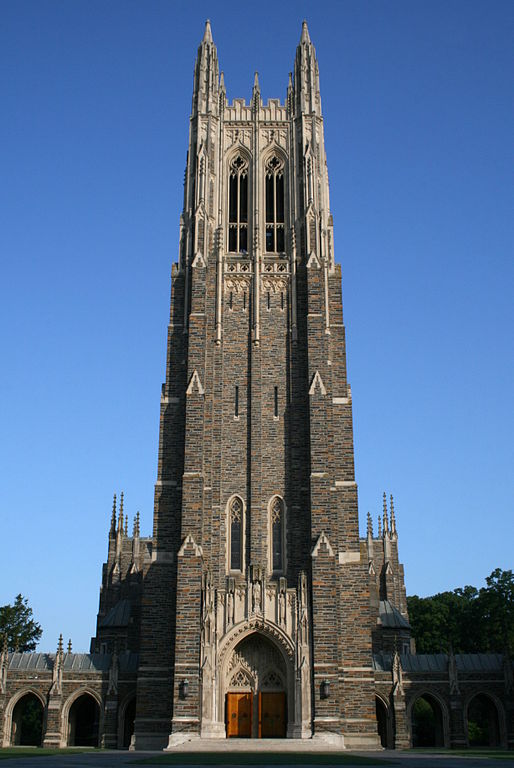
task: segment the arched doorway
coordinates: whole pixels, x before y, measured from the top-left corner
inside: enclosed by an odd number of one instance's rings
[[[424,694],[416,699],[412,707],[411,714],[412,738],[412,747],[444,747],[444,741],[443,720],[441,706],[435,697],[428,694]]]
[[[18,700],[14,707],[12,715],[11,745],[24,746],[41,746],[42,740],[43,716],[43,705],[40,699],[33,693],[27,693]]]
[[[95,698],[88,693],[84,693],[77,698],[70,707],[68,718],[68,746],[85,746],[98,747],[99,727],[100,708]]]
[[[248,738],[285,738],[287,730],[287,671],[284,657],[272,641],[258,633],[253,633],[240,641],[231,654],[228,664],[225,689],[225,720],[227,737]]]
[[[134,696],[127,704],[124,711],[122,725],[122,742],[120,747],[124,749],[129,749],[133,733],[134,733],[134,727],[136,712],[136,699]]]
[[[388,713],[387,708],[383,700],[379,696],[375,696],[376,708],[377,730],[380,738],[381,746],[384,748],[391,748],[390,739],[389,740]]]
[[[468,742],[470,747],[495,747],[500,745],[500,732],[497,707],[490,697],[483,693],[475,695],[468,704],[467,713],[467,720]]]

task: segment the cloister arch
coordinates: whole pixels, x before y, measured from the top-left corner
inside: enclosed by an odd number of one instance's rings
[[[100,697],[93,691],[87,688],[83,688],[73,693],[66,702],[63,708],[63,741],[65,746],[99,746],[99,734],[101,730],[101,724],[102,702]]]
[[[134,725],[136,713],[136,697],[135,693],[130,693],[121,703],[119,708],[118,723],[118,748],[129,749],[134,731]]]
[[[505,715],[501,702],[493,694],[482,692],[477,692],[468,699],[465,709],[465,716],[468,747],[494,747],[505,746],[506,740],[505,736],[506,732]]]
[[[42,742],[45,702],[40,693],[33,688],[20,690],[10,701],[6,709],[5,718],[4,745],[9,746],[19,745],[24,746],[40,746]]]
[[[390,749],[394,748],[393,724],[390,706],[386,699],[378,693],[375,696],[377,729],[382,747]]]
[[[423,691],[416,695],[409,704],[408,715],[411,731],[412,747],[449,747],[449,717],[447,705],[442,698],[432,691]]]

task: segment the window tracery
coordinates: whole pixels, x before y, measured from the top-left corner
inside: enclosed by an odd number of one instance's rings
[[[239,154],[230,162],[229,173],[229,211],[228,234],[228,251],[234,253],[247,253],[248,245],[248,161]]]
[[[266,252],[279,253],[285,250],[284,184],[284,162],[277,155],[272,155],[266,163],[265,168],[266,227]]]
[[[271,571],[277,573],[283,572],[285,563],[285,508],[283,500],[276,495],[271,501],[270,510],[270,527]]]
[[[228,552],[229,556],[229,569],[232,571],[243,571],[243,561],[244,515],[244,507],[242,499],[236,495],[230,502],[228,520],[229,542]]]

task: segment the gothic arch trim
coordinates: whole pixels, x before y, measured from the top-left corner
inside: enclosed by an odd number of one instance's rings
[[[481,696],[488,698],[495,707],[498,720],[498,734],[500,746],[507,747],[507,724],[505,708],[500,698],[495,694],[488,690],[477,689],[466,696],[463,703],[463,707],[465,718],[464,726],[467,740],[469,744],[468,725],[468,717],[469,707],[471,703],[476,697]]]
[[[99,735],[103,733],[104,706],[102,698],[94,689],[86,685],[73,691],[63,704],[61,712],[61,742],[60,746],[64,747],[68,746],[69,734],[68,735],[69,721],[69,715],[71,708],[75,701],[83,695],[88,695],[92,697],[99,707],[99,725],[98,729]]]
[[[268,502],[267,509],[268,541],[268,574],[282,575],[287,572],[287,523],[288,519],[287,510],[287,506],[282,495],[278,493],[274,493],[270,498]],[[273,567],[273,522],[272,518],[273,510],[273,505],[275,500],[279,500],[281,504],[282,520],[282,539],[281,543],[282,551],[282,568],[275,570]]]
[[[237,574],[245,572],[246,564],[246,540],[247,518],[247,507],[242,494],[234,493],[229,498],[226,503],[225,514],[226,536],[225,534],[226,548],[226,574]],[[235,500],[239,500],[242,506],[241,517],[241,569],[231,569],[231,514],[232,506]]]
[[[223,639],[220,644],[218,658],[218,665],[222,666],[235,648],[243,639],[253,634],[261,634],[274,643],[281,652],[283,656],[286,668],[293,663],[295,650],[293,642],[280,627],[275,624],[265,620],[255,618],[241,623],[232,628]]]
[[[125,721],[126,712],[129,704],[133,701],[137,701],[137,694],[135,689],[127,694],[121,701],[118,707],[118,727],[117,736],[118,748],[122,748],[123,744]]]
[[[29,686],[18,691],[10,698],[5,708],[4,715],[3,742],[3,746],[6,747],[11,746],[12,726],[12,717],[17,703],[27,695],[33,695],[38,699],[42,706],[44,719],[47,704],[42,694],[35,687]]]
[[[427,697],[434,699],[439,706],[441,711],[443,731],[443,744],[446,749],[450,746],[450,719],[448,702],[442,696],[438,691],[434,691],[425,687],[418,690],[414,690],[408,700],[406,706],[406,714],[411,744],[412,747],[412,710],[415,703],[418,699]]]

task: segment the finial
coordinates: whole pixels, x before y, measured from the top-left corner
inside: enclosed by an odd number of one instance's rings
[[[58,641],[57,654],[62,654],[63,650],[63,638],[62,633],[60,633]]]
[[[393,496],[391,493],[390,498],[390,504],[391,526],[391,532],[396,535],[396,524],[394,508]]]
[[[383,529],[384,535],[389,531],[389,527],[387,509],[387,503],[386,494],[384,491],[383,496]]]
[[[225,90],[224,72],[222,71],[221,70],[220,79],[220,90]]]
[[[302,24],[301,43],[309,43],[311,42],[310,38],[307,24],[306,20],[303,20]]]
[[[259,82],[258,73],[259,72],[255,71],[254,76],[254,89],[260,89]]]
[[[211,20],[207,19],[205,25],[204,35],[203,38],[202,43],[212,43],[213,41],[211,29],[210,21]]]
[[[367,536],[370,538],[374,537],[373,536],[373,529],[372,518],[370,513],[368,510],[367,517]]]
[[[116,506],[117,500],[116,493],[114,493],[113,498],[112,514],[111,519],[110,534],[114,534],[116,530]]]
[[[67,648],[67,653],[70,654],[72,653],[72,644],[71,637],[68,641]]]
[[[382,524],[380,514],[378,517],[378,537],[380,538],[382,535]]]

